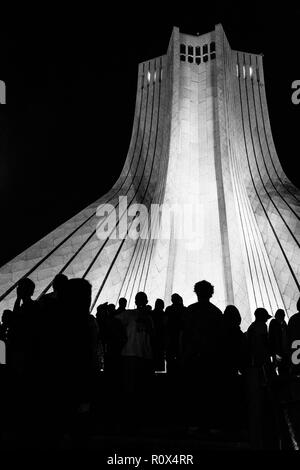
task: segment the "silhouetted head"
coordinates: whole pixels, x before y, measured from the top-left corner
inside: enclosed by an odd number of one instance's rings
[[[255,317],[256,320],[259,321],[266,323],[269,318],[271,318],[271,317],[268,313],[266,309],[262,308],[257,308],[254,313]]]
[[[109,315],[114,315],[116,311],[115,304],[111,303],[107,305],[107,310]]]
[[[214,292],[214,286],[207,281],[206,280],[202,280],[202,281],[197,282],[194,287],[194,291],[196,294],[199,300],[209,300],[212,296]]]
[[[81,315],[85,315],[89,313],[90,306],[91,302],[92,286],[91,286],[90,282],[85,279],[79,278],[74,278],[67,281],[67,297],[66,299],[71,309],[78,312]]]
[[[53,290],[59,297],[66,289],[67,284],[68,280],[68,277],[65,275],[61,273],[55,276],[52,284]]]
[[[157,300],[156,298],[155,306],[155,310],[163,311],[164,309],[164,301],[162,299],[158,298]]]
[[[107,307],[108,303],[106,302],[97,306],[97,310],[96,317],[97,319],[101,317],[107,313]]]
[[[5,309],[2,314],[2,316],[1,321],[4,326],[9,326],[11,324],[13,317],[13,312],[11,310],[7,309]]]
[[[181,296],[179,294],[175,293],[173,295],[172,293],[171,300],[173,305],[183,305],[183,300]]]
[[[25,279],[21,279],[18,283],[17,290],[17,294],[23,301],[31,298],[34,292],[35,288],[35,284],[32,280],[28,278],[23,278]]]
[[[224,313],[224,317],[223,317],[226,324],[231,327],[239,327],[241,323],[241,316],[239,310],[233,305],[229,305],[225,308]]]
[[[285,315],[285,313],[283,309],[278,309],[275,314],[275,319],[281,322],[284,321]]]
[[[119,308],[123,310],[125,310],[127,305],[127,299],[122,297],[122,298],[119,299]]]
[[[146,306],[148,302],[148,299],[146,293],[142,292],[138,292],[135,297],[135,301],[137,308],[142,308]]]

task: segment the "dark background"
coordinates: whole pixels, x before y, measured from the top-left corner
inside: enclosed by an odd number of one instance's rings
[[[102,11],[100,2],[96,10],[80,9],[63,12],[53,6],[44,12],[36,11],[8,22],[3,17],[3,27],[0,32],[1,57],[0,62],[0,78],[7,83],[7,105],[0,107],[0,165],[1,237],[0,265],[7,261],[102,195],[112,186],[122,169],[130,139],[134,112],[138,63],[166,53],[173,25],[178,26],[182,32],[194,34],[212,31],[216,23],[222,23],[232,48],[243,51],[264,54],[265,77],[270,116],[275,144],[284,170],[293,183],[300,187],[300,179],[297,165],[300,145],[299,137],[300,107],[291,104],[292,82],[300,78],[299,54],[300,38],[300,7],[285,3],[283,7],[269,6],[263,9],[263,3],[246,3],[237,5],[211,2],[212,7],[202,2],[182,4],[177,11],[170,5],[168,14],[161,12],[162,3],[141,3],[136,7],[121,9],[114,3],[109,11]]]

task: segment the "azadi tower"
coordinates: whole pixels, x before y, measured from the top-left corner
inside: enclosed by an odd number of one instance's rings
[[[222,309],[228,304],[234,304],[240,309],[244,330],[252,320],[254,309],[261,305],[273,314],[277,308],[284,308],[290,316],[295,312],[299,291],[300,254],[299,249],[299,192],[285,175],[275,150],[269,119],[265,88],[262,56],[254,54],[232,50],[221,25],[217,25],[214,31],[200,36],[187,35],[174,28],[166,54],[140,64],[138,68],[136,103],[131,142],[121,175],[109,192],[19,255],[0,269],[1,309],[12,308],[17,280],[28,276],[36,282],[36,296],[50,289],[53,276],[62,271],[70,277],[84,277],[93,284],[93,313],[97,304],[107,301],[115,303],[120,296],[126,297],[132,307],[136,291],[145,290],[151,304],[159,297],[170,303],[170,295],[174,292],[181,294],[186,305],[196,300],[193,290],[194,283],[205,278],[215,286],[214,303]],[[145,218],[140,218],[140,237],[130,237],[128,229],[139,220],[140,214],[129,217],[123,202],[126,195],[128,204],[141,203],[150,211],[153,204],[163,207],[178,205],[199,208],[201,216],[193,229],[193,243],[176,235],[178,213],[170,211],[168,236],[162,236],[161,211],[151,211],[151,226]],[[104,218],[97,208],[103,203],[109,204]],[[123,236],[112,237],[114,226],[123,230]],[[106,236],[101,238],[98,234],[105,226]],[[185,217],[184,228],[192,220]],[[128,228],[123,224],[126,216]]]

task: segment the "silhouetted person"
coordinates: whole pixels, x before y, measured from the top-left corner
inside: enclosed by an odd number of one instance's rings
[[[22,376],[31,372],[36,368],[40,352],[40,343],[38,340],[39,307],[37,302],[32,299],[35,288],[34,282],[28,278],[24,278],[19,281],[17,288],[17,298],[15,302],[13,310],[14,314],[14,319],[11,328],[11,332],[12,366],[16,372],[18,374]]]
[[[106,347],[106,336],[105,327],[108,314],[107,305],[109,304],[106,302],[97,306],[96,320],[99,328],[99,334],[102,346],[103,352],[104,354]]]
[[[95,318],[90,314],[91,292],[91,285],[86,279],[75,279],[68,280],[57,303],[57,310],[53,315],[53,321],[48,317],[48,326],[47,343],[43,352],[44,366],[42,377],[43,381],[44,409],[45,417],[40,425],[47,436],[47,440],[56,439],[66,433],[76,434],[77,424],[83,415],[83,411],[87,411],[91,405],[99,368],[97,351],[98,331]],[[43,338],[43,331],[39,332]]]
[[[12,311],[8,309],[5,309],[2,314],[0,326],[0,336],[1,340],[6,341],[8,336],[9,329],[10,329],[13,323],[13,316],[14,316]]]
[[[52,292],[47,293],[42,295],[38,300],[41,307],[43,310],[45,318],[49,315],[54,315],[57,308],[57,304],[65,293],[67,287],[68,277],[61,273],[55,276],[52,283]]]
[[[250,366],[247,373],[247,393],[248,401],[249,423],[250,441],[253,448],[258,449],[264,448],[266,441],[266,436],[270,434],[270,424],[269,415],[273,413],[270,409],[271,400],[269,392],[271,382],[273,378],[271,359],[271,352],[266,322],[271,318],[266,309],[262,308],[257,308],[254,313],[256,319],[249,327],[247,331],[247,336],[250,358]]]
[[[271,354],[270,345],[268,337],[268,331],[266,323],[271,317],[268,313],[266,309],[262,308],[257,308],[254,313],[255,317],[255,321],[250,325],[247,331],[247,335],[251,358],[251,366],[265,368],[265,365],[269,370],[270,366],[270,358]],[[268,370],[264,370],[264,374],[266,374]]]
[[[65,307],[66,302],[65,299],[68,293],[68,277],[61,273],[55,276],[52,283],[52,291],[41,296],[38,301],[41,312],[39,323],[40,334],[43,336],[42,340],[41,351],[43,367],[50,370],[45,374],[49,376],[49,372],[53,367],[53,342],[57,335],[61,324],[64,320],[66,314]]]
[[[127,340],[121,352],[122,358],[123,395],[122,399],[126,408],[124,408],[127,424],[134,419],[142,419],[147,411],[146,406],[152,369],[153,352],[152,347],[154,329],[153,322],[148,310],[147,305],[148,301],[147,296],[144,292],[138,292],[135,297],[136,309],[132,310],[127,310],[116,317],[126,329]]]
[[[11,310],[5,309],[2,314],[0,328],[0,338],[1,342],[0,347],[1,348],[0,355],[0,417],[1,421],[0,440],[0,447],[1,443],[2,432],[6,431],[11,428],[15,431],[14,427],[20,424],[15,422],[12,418],[16,410],[14,396],[14,392],[17,397],[20,389],[20,383],[18,380],[15,384],[11,369],[10,352],[11,352],[10,345],[10,330],[13,323],[14,314]]]
[[[104,315],[102,315],[102,330],[101,334],[103,338],[104,342],[104,362],[108,365],[110,358],[114,358],[116,355],[120,353],[120,349],[124,344],[120,344],[121,338],[120,336],[121,332],[116,322],[115,317],[118,313],[116,309],[114,304],[110,303],[111,304],[106,303],[103,311]],[[108,370],[108,367],[105,369]]]
[[[120,422],[120,389],[122,384],[121,375],[121,351],[127,339],[126,330],[122,323],[118,319],[119,309],[116,310],[114,305],[106,302],[97,307],[96,317],[99,328],[99,336],[101,345],[99,354],[103,371],[104,369],[104,383],[102,388],[105,392],[107,408],[109,408],[109,423],[114,426],[115,424]],[[121,307],[125,305],[120,298],[121,302]],[[122,309],[121,313],[127,311]]]
[[[167,366],[168,374],[171,375],[178,372],[179,362],[181,354],[181,344],[183,325],[183,320],[185,309],[182,298],[179,294],[175,293],[171,296],[172,305],[168,306],[165,311],[166,319],[166,350]]]
[[[214,305],[209,301],[214,292],[214,287],[208,282],[204,280],[195,284],[194,291],[197,295],[198,301],[187,308],[184,322],[183,341],[183,363],[187,381],[186,386],[187,394],[186,401],[190,403],[189,412],[189,424],[201,426],[205,429],[211,429],[220,426],[220,407],[222,400],[220,396],[219,391],[222,386],[222,376],[223,370],[222,361],[224,340],[223,319],[222,312]]]
[[[106,350],[106,330],[105,330],[107,315],[108,315],[107,311],[107,307],[108,303],[106,302],[103,304],[101,304],[97,306],[96,312],[96,316],[95,316],[98,329],[98,356],[100,364],[100,368],[103,372],[104,366],[104,358]]]
[[[126,340],[126,335],[125,330],[120,322],[117,318],[118,314],[118,310],[116,310],[114,304],[108,304],[107,302],[98,306],[97,309],[96,319],[99,326],[99,332],[103,350],[105,367],[106,372],[113,370],[116,365],[115,360],[119,358],[122,349]],[[110,376],[111,372],[109,372]]]
[[[125,313],[127,310],[122,310],[119,314],[114,304],[108,304],[106,308],[107,311],[102,323],[104,342],[104,371],[109,391],[110,399],[113,400],[117,400],[120,392],[121,380],[121,352],[127,340],[126,329],[119,319],[119,315]]]
[[[116,311],[117,314],[119,314],[125,311],[126,309],[127,303],[127,299],[122,297],[122,298],[119,299],[119,306]]]
[[[223,356],[224,360],[223,363],[225,380],[223,385],[224,409],[224,424],[227,429],[239,429],[244,423],[245,413],[244,377],[243,376],[249,364],[249,358],[246,335],[240,330],[241,318],[239,310],[233,305],[229,305],[224,309],[223,320],[224,326],[225,344]]]
[[[70,349],[64,348],[66,355],[63,361],[70,361],[69,369],[77,385],[74,389],[73,393],[77,394],[78,402],[90,401],[92,390],[91,385],[94,379],[94,374],[98,372],[97,356],[96,352],[97,348],[97,340],[98,332],[95,319],[90,313],[91,293],[91,285],[86,279],[72,279],[68,281],[67,294],[65,298],[65,307],[67,308],[66,317],[67,323],[65,325],[72,335],[66,338],[66,343],[69,343]]]
[[[8,309],[4,309],[1,320],[0,329],[0,340],[1,340],[5,343],[6,349],[6,364],[10,366],[10,344],[11,328],[13,327],[14,319],[14,312]]]
[[[114,316],[117,312],[117,311],[115,306],[116,305],[111,303],[107,305],[107,311],[109,316]]]
[[[240,330],[241,318],[239,310],[233,305],[228,305],[225,309],[223,314],[225,338],[226,346],[224,351],[227,357],[226,362],[227,368],[230,368],[232,374],[242,373],[249,364],[249,358],[247,340],[246,335]]]
[[[288,351],[289,353],[288,340],[287,325],[285,321],[285,313],[283,309],[278,309],[275,314],[275,318],[270,321],[269,328],[269,338],[270,350],[273,360],[274,367],[278,369],[278,375],[284,375],[288,373],[289,362]]]
[[[67,287],[68,277],[65,275],[61,273],[55,276],[52,283],[53,293],[47,294],[48,295],[52,295],[56,298],[59,299],[64,292]]]
[[[164,360],[165,360],[164,354],[165,352],[165,324],[164,301],[161,299],[157,299],[155,303],[155,307],[151,312],[151,316],[153,321],[154,329],[154,341],[153,345],[154,359],[154,369],[157,371],[163,371],[165,368]]]
[[[32,429],[37,425],[38,411],[38,395],[37,391],[40,387],[40,375],[42,368],[41,356],[42,342],[40,327],[40,320],[41,314],[39,303],[32,299],[35,288],[34,282],[28,278],[23,278],[18,283],[16,291],[17,295],[13,310],[13,320],[9,331],[10,343],[10,369],[12,373],[14,383],[14,387],[12,391],[12,400],[14,400],[15,416],[18,420],[15,426],[18,433],[20,433],[20,438],[25,440],[30,434]]]
[[[300,371],[300,366],[299,362],[300,358],[300,353],[298,353],[299,349],[300,331],[300,297],[297,302],[297,312],[290,317],[288,324],[288,338],[289,350],[291,369],[292,374],[299,375]]]

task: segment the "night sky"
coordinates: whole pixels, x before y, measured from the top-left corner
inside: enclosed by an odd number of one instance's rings
[[[202,34],[213,30],[215,24],[222,23],[232,48],[243,51],[264,54],[265,79],[273,136],[283,168],[293,183],[300,187],[300,179],[297,167],[300,145],[300,106],[293,105],[291,99],[291,83],[300,78],[299,49],[300,43],[300,7],[288,6],[261,11],[262,1],[250,8],[250,2],[235,7],[229,3],[220,7],[213,1],[210,9],[202,2],[182,4],[179,10],[166,14],[160,12],[160,4],[148,3],[149,11],[142,1],[137,8],[120,10],[116,3],[110,12],[91,10],[46,13],[37,12],[34,20],[6,25],[0,32],[1,55],[0,62],[0,79],[5,81],[7,86],[7,105],[0,107],[0,167],[1,241],[0,266],[105,193],[118,177],[126,157],[131,134],[135,101],[138,63],[166,53],[173,26],[178,26],[183,33]]]

